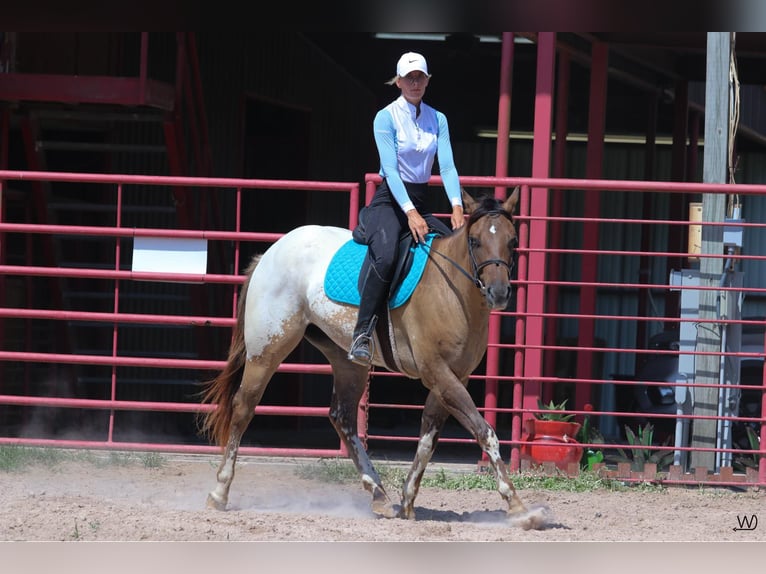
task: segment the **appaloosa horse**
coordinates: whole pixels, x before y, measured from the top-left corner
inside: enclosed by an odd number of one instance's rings
[[[333,254],[352,237],[348,229],[311,225],[299,227],[286,234],[250,264],[246,276],[226,368],[203,390],[203,402],[217,404],[201,420],[201,431],[224,448],[215,488],[208,494],[207,505],[218,510],[226,509],[240,441],[275,370],[304,337],[322,352],[331,364],[334,378],[329,417],[360,474],[364,488],[372,494],[372,512],[385,517],[415,518],[414,503],[422,477],[446,419],[451,415],[471,433],[487,456],[496,476],[499,492],[507,504],[507,515],[526,528],[541,528],[543,517],[522,505],[501,458],[497,434],[479,413],[465,385],[486,352],[489,312],[506,308],[511,296],[510,275],[517,235],[511,216],[519,197],[518,188],[503,202],[489,196],[479,202],[463,192],[464,208],[469,217],[465,225],[450,235],[433,239],[421,279],[407,303],[389,310],[388,341],[382,340],[380,328],[375,337],[373,364],[421,381],[429,391],[424,407],[416,454],[404,484],[398,510],[391,501],[357,433],[357,408],[367,382],[367,369],[348,360],[347,356],[357,312],[356,306],[333,302],[324,291],[324,279]]]

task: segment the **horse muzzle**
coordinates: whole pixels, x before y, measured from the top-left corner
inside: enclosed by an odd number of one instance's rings
[[[494,311],[499,310],[504,310],[510,301],[512,291],[511,284],[507,282],[494,282],[483,287],[483,293],[487,304],[490,309]]]

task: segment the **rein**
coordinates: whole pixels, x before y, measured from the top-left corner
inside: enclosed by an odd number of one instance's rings
[[[473,275],[469,274],[461,265],[449,257],[429,246],[422,244],[422,247],[428,249],[427,256],[433,260],[432,253],[435,253],[448,261],[459,271],[470,280],[484,293],[486,289],[486,287],[481,280],[480,275],[482,270],[486,267],[493,264],[503,266],[507,269],[509,280],[510,281],[512,274],[513,265],[501,259],[490,259],[478,264],[477,263],[469,238],[467,238],[469,256]],[[508,218],[508,214],[503,210],[495,209],[482,214],[477,220],[486,215],[502,215]]]

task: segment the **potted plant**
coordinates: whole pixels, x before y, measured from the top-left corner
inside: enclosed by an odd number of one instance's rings
[[[584,450],[580,463],[580,467],[590,471],[594,470],[596,464],[604,462],[604,453],[596,448],[594,444],[602,444],[606,441],[600,431],[591,425],[590,417],[589,413],[594,410],[593,404],[587,403],[582,408],[587,412],[584,417],[582,425],[576,437],[581,444],[591,446],[583,446]]]
[[[760,440],[758,435],[754,429],[747,425],[745,429],[750,448],[752,452],[747,454],[743,453],[739,453],[734,456],[733,467],[740,472],[749,473],[754,473],[757,477],[760,461],[765,455],[759,454],[760,448]]]
[[[637,432],[626,425],[625,430],[628,443],[632,448],[626,450],[621,448],[617,449],[618,454],[609,456],[610,461],[619,463],[624,462],[631,462],[631,471],[644,472],[647,464],[654,465],[654,469],[662,469],[672,463],[674,458],[674,452],[670,450],[652,448],[654,444],[653,437],[654,428],[652,424],[647,422],[644,427],[638,427]],[[661,446],[669,446],[670,438],[669,436]]]
[[[576,439],[581,424],[573,421],[574,415],[564,412],[567,399],[556,405],[552,400],[547,405],[538,400],[539,412],[535,413],[533,418],[524,421],[524,434],[521,438],[528,442],[521,447],[521,458],[529,460],[534,464],[540,465],[546,462],[553,462],[559,469],[566,470],[570,463],[579,463],[584,450]]]

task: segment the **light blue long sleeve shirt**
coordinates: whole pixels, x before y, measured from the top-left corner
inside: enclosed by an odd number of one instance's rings
[[[414,183],[426,183],[430,178],[435,158],[438,157],[440,172],[446,193],[452,205],[463,205],[458,174],[455,166],[446,116],[423,102],[420,103],[420,114],[416,116],[418,109],[401,96],[376,114],[373,125],[374,135],[381,162],[380,175],[386,179],[390,190],[402,210],[406,212],[414,208],[403,182]]]

